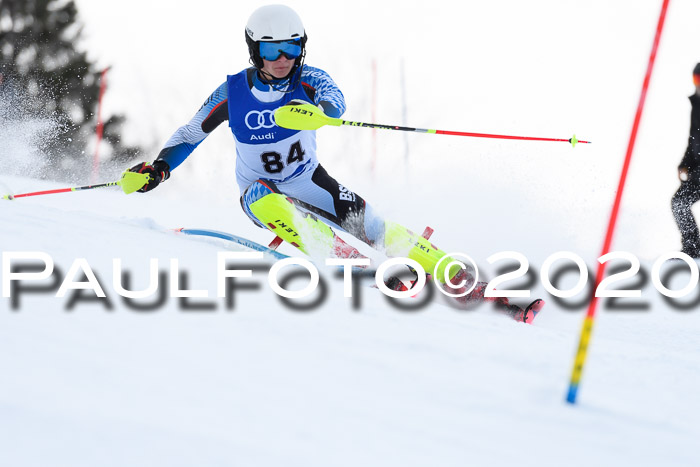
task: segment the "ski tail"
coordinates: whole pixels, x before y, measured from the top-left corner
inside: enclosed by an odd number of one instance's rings
[[[537,315],[542,309],[545,303],[543,299],[536,299],[525,308],[520,310],[515,313],[513,317],[516,321],[523,322],[531,325]]]

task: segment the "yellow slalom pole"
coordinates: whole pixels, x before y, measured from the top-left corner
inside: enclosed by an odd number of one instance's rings
[[[586,316],[583,323],[581,334],[572,372],[569,388],[566,399],[568,403],[575,404],[578,389],[587,355],[588,346],[592,332],[594,321],[594,316]]]

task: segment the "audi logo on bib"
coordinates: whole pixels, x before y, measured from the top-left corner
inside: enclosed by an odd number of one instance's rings
[[[266,128],[272,128],[276,126],[272,110],[266,110],[260,111],[256,110],[252,110],[246,114],[245,119],[245,123],[249,130],[256,130]]]

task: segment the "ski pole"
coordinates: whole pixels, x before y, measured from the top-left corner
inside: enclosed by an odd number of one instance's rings
[[[523,136],[504,135],[481,133],[427,129],[349,121],[327,116],[316,107],[311,104],[303,104],[299,105],[287,105],[276,109],[274,115],[276,124],[281,127],[296,130],[315,130],[325,125],[338,126],[349,126],[404,131],[423,133],[474,137],[536,141],[569,142],[574,148],[577,143],[590,144],[590,141],[578,140],[575,135],[571,138],[547,138]]]
[[[94,185],[81,186],[26,193],[11,195],[13,194],[4,195],[2,199],[12,200],[17,198],[70,192],[94,189],[115,186],[120,186],[125,194],[129,194],[141,188],[148,183],[148,179],[149,175],[146,173],[142,174],[133,172],[126,171],[122,175],[121,179],[117,181]]]

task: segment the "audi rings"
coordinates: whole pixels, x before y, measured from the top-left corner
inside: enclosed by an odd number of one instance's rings
[[[246,114],[245,119],[245,123],[248,129],[252,130],[256,130],[265,128],[267,129],[272,128],[276,126],[274,119],[273,110],[266,110],[260,111],[256,110],[252,110]]]

